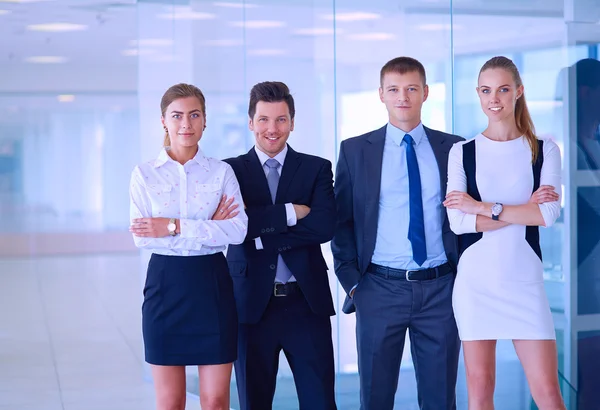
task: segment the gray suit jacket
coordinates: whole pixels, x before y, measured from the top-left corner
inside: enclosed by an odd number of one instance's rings
[[[382,163],[386,130],[386,126],[377,130],[341,142],[334,187],[337,207],[337,221],[335,234],[331,246],[334,258],[335,272],[342,286],[347,294],[358,283],[370,263],[375,247],[379,206]],[[425,131],[433,150],[439,169],[441,185],[440,201],[443,201],[446,193],[448,158],[449,152],[454,143],[465,140],[461,137],[426,128]],[[448,261],[455,267],[458,260],[457,237],[450,229],[446,212],[443,212],[442,222],[443,241]],[[342,310],[346,313],[351,313],[355,310],[352,300],[347,296]]]

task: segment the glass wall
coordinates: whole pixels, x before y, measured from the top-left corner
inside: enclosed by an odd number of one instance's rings
[[[37,273],[47,269],[49,257],[84,258],[101,256],[109,262],[127,255],[139,287],[127,314],[137,319],[147,254],[138,254],[128,232],[128,182],[134,164],[156,157],[162,144],[159,103],[163,92],[173,83],[192,82],[204,91],[207,101],[207,129],[200,144],[207,155],[222,158],[240,155],[254,146],[248,127],[247,109],[249,89],[257,82],[276,79],[288,84],[296,101],[295,129],[288,142],[294,149],[336,161],[340,141],[384,125],[388,116],[378,97],[379,70],[386,61],[401,54],[415,57],[425,64],[431,94],[424,106],[423,121],[429,127],[471,138],[487,125],[475,91],[479,69],[487,59],[497,54],[512,58],[520,69],[538,135],[556,140],[563,154],[563,212],[557,224],[541,231],[546,286],[556,326],[562,388],[571,409],[594,409],[600,364],[594,361],[600,348],[600,223],[598,206],[600,150],[596,105],[600,97],[600,75],[592,62],[578,70],[581,60],[598,58],[600,5],[585,0],[509,1],[491,2],[451,0],[298,0],[210,1],[204,0],[0,1],[0,169],[0,284],[16,258],[28,261]],[[358,409],[358,381],[354,315],[341,314],[344,293],[330,269],[330,284],[339,314],[332,318],[337,374],[337,398],[339,409]],[[511,343],[498,343],[497,409],[531,409],[532,399]],[[396,401],[397,409],[417,409],[414,373],[407,339]],[[283,356],[275,401],[277,409],[297,408],[293,379]],[[467,409],[464,368],[461,362],[458,386],[459,409]],[[188,390],[197,393],[197,383],[190,368]],[[328,243],[322,247],[328,264],[334,267]],[[138,331],[130,346],[141,350]],[[238,408],[234,381],[232,408]]]

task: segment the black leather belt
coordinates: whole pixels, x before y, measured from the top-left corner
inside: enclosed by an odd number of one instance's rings
[[[293,281],[292,282],[288,282],[284,284],[282,283],[275,283],[274,286],[273,295],[276,297],[281,297],[290,295],[300,291],[300,288],[297,282]]]
[[[417,270],[409,270],[397,269],[371,263],[367,268],[367,272],[388,278],[399,279],[409,281],[419,281],[432,280],[454,272],[454,270],[449,263],[446,263],[433,268]]]

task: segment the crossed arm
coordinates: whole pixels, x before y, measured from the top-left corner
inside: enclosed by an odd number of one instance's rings
[[[292,204],[297,218],[296,225],[288,226],[285,205],[281,204],[253,207],[248,207],[246,211],[248,218],[248,233],[246,237],[246,241],[253,241],[259,237],[262,248],[267,251],[284,252],[297,248],[328,242],[332,238],[335,222],[335,200],[333,192],[333,177],[330,161],[325,161],[321,167],[313,187],[310,203],[304,205]]]
[[[471,196],[466,193],[466,177],[462,162],[462,144],[455,144],[450,151],[448,170],[448,192],[443,203],[447,210],[451,229],[457,234],[491,231],[496,230],[511,224],[531,226],[551,226],[560,215],[560,198],[561,176],[560,153],[555,143],[549,143],[549,149],[544,154],[544,162],[541,172],[540,187],[532,195],[527,204],[515,205],[504,205],[498,221],[491,220],[493,203],[474,200]]]

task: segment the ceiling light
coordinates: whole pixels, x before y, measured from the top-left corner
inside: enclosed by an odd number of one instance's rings
[[[230,25],[237,27],[241,27],[249,29],[277,28],[286,26],[286,23],[281,21],[265,20],[248,20],[246,21],[231,22]]]
[[[343,33],[343,29],[338,29],[334,30],[333,28],[302,28],[304,29],[299,29],[294,31],[293,33],[299,35],[311,35],[315,36],[324,35],[328,35],[339,34]]]
[[[282,49],[255,49],[253,50],[249,50],[247,54],[249,55],[260,56],[275,56],[287,54],[287,51]]]
[[[165,13],[160,14],[156,17],[163,19],[176,20],[206,20],[215,19],[216,15],[211,13],[199,12],[193,11],[188,7],[174,8],[173,11]]]
[[[132,47],[141,46],[153,47],[170,46],[173,44],[173,40],[165,38],[147,38],[149,39],[131,40],[129,43]]]
[[[243,3],[223,2],[213,2],[213,6],[232,8],[254,8],[259,7],[255,4]]]
[[[395,35],[394,35],[390,33],[376,32],[372,32],[374,33],[368,33],[352,34],[347,37],[353,40],[363,40],[367,41],[371,40],[378,41],[389,40],[395,38]]]
[[[33,56],[25,59],[25,61],[30,63],[47,64],[58,64],[67,62],[69,60],[65,57],[59,56]]]
[[[175,56],[173,55],[168,54],[170,55],[153,55],[149,57],[148,58],[149,61],[158,62],[172,62],[180,60]]]
[[[121,51],[122,56],[132,56],[149,55],[154,54],[156,51],[152,49],[140,49],[137,48],[133,49],[126,49]]]
[[[84,30],[89,27],[86,25],[67,23],[48,23],[46,24],[40,24],[28,25],[26,28],[31,31],[52,32],[64,32],[79,31]]]
[[[455,30],[459,30],[463,28],[463,26],[462,25],[447,23],[431,23],[427,24],[421,24],[416,26],[417,29],[425,31],[438,31]]]
[[[208,46],[225,47],[240,46],[241,46],[245,43],[241,40],[233,39],[217,39],[215,40],[208,40],[203,42],[202,44]]]
[[[59,95],[57,98],[59,102],[72,102],[75,100],[75,96],[73,95]]]
[[[41,2],[56,1],[54,0],[0,0],[0,3],[30,3]]]
[[[348,12],[346,13],[339,13],[321,16],[323,18],[327,20],[332,20],[335,18],[336,21],[345,21],[349,22],[354,21],[358,21],[373,20],[381,18],[382,16],[378,14],[366,12]]]

